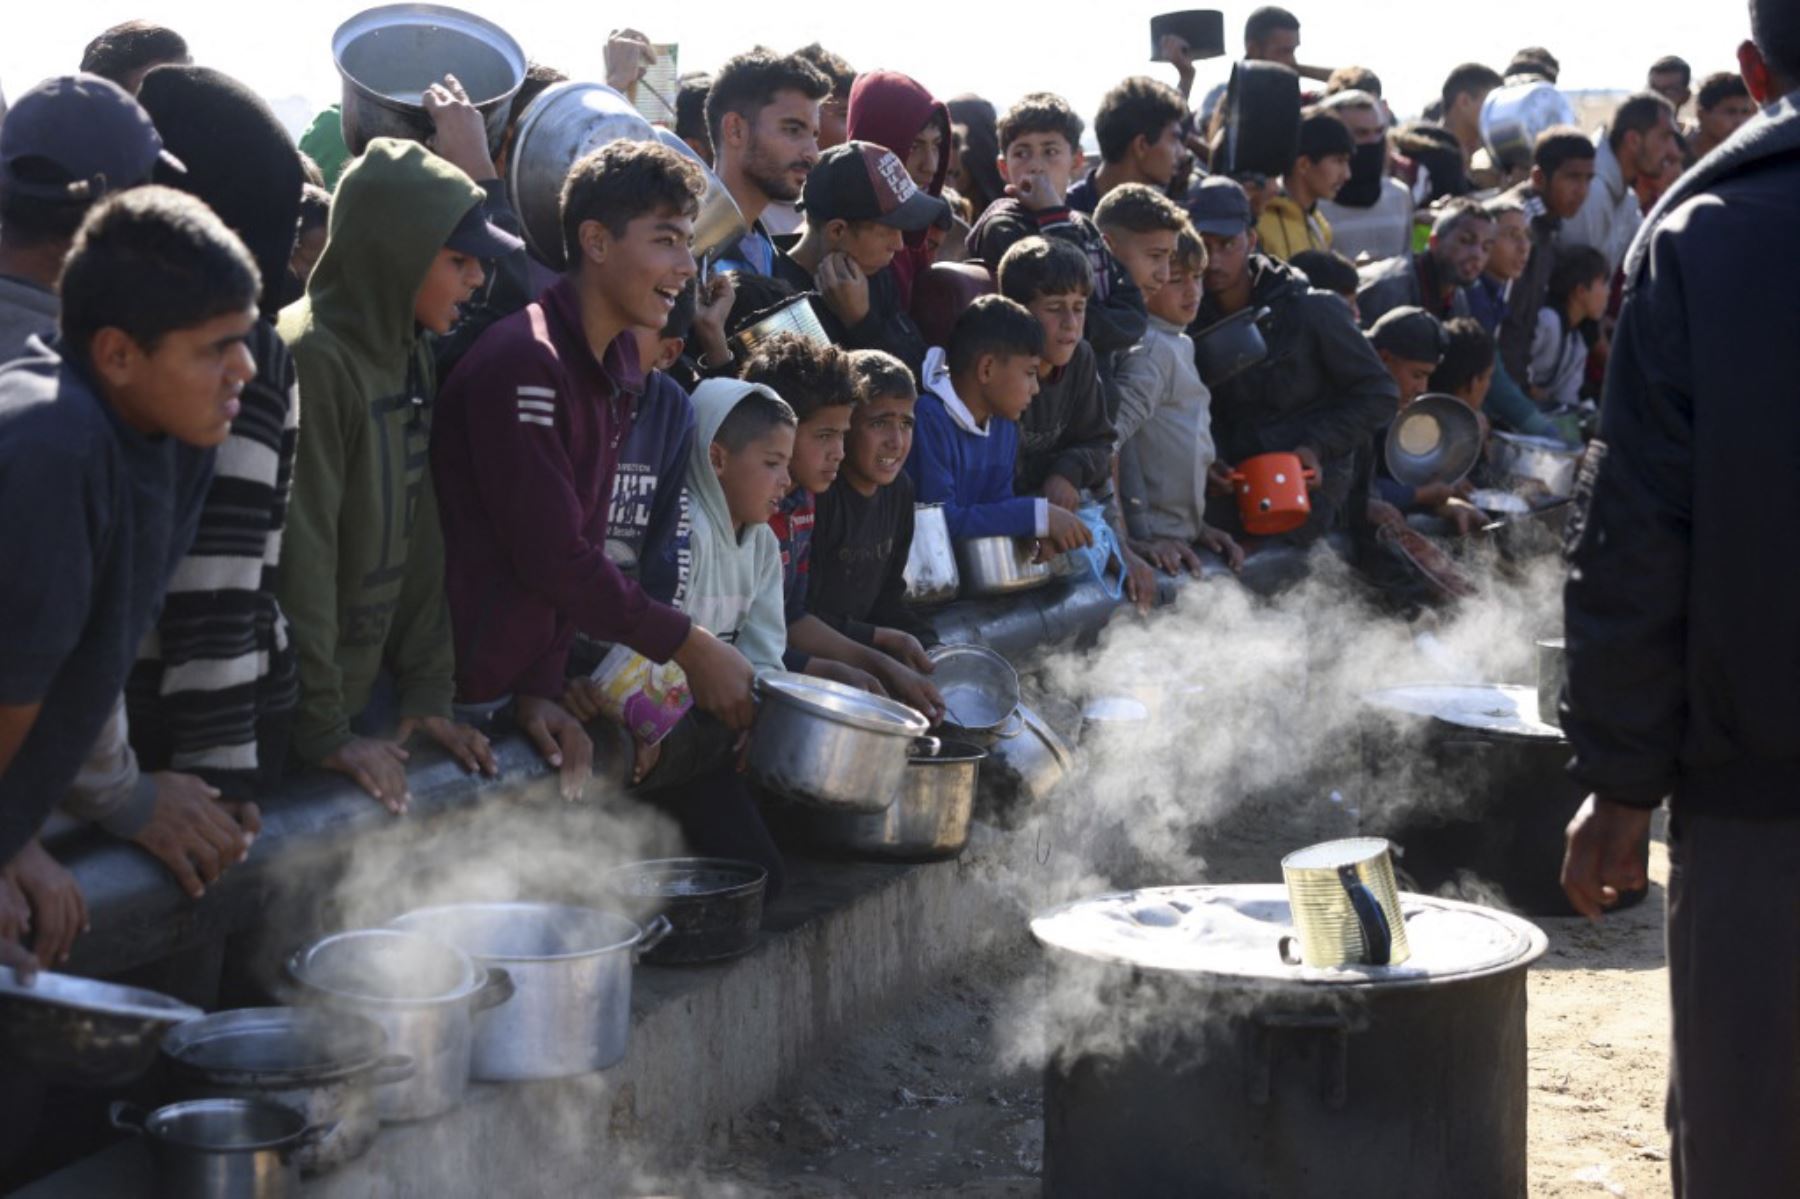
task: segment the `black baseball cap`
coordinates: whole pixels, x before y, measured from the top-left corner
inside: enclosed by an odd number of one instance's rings
[[[53,77],[20,96],[0,123],[0,186],[14,194],[61,202],[94,202],[108,194],[149,182],[158,163],[183,174],[186,168],[166,150],[150,116],[130,93],[107,79],[86,73]]]
[[[504,257],[522,248],[524,244],[522,240],[500,228],[488,220],[482,204],[476,203],[466,213],[446,239],[446,248],[481,259],[490,260]]]
[[[1253,224],[1250,201],[1242,186],[1233,180],[1221,175],[1209,175],[1190,193],[1186,207],[1192,225],[1200,233],[1223,237],[1231,237],[1247,231]]]
[[[807,174],[801,207],[808,219],[822,223],[831,220],[872,221],[910,233],[948,220],[951,212],[946,201],[917,187],[899,158],[886,148],[869,142],[850,141],[828,149]]]
[[[1431,314],[1418,306],[1401,306],[1387,312],[1370,328],[1368,336],[1375,347],[1406,361],[1439,364],[1447,349],[1448,335],[1442,324]]]

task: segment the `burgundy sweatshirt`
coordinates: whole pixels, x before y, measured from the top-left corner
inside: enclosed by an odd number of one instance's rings
[[[852,88],[847,111],[847,130],[849,139],[870,142],[887,148],[905,163],[916,137],[928,122],[935,121],[943,132],[938,168],[926,191],[935,196],[942,194],[949,167],[952,131],[948,109],[923,86],[904,74],[888,70],[876,70],[859,75]],[[922,232],[907,235],[907,248],[895,257],[890,267],[899,286],[902,309],[910,309],[913,278],[931,264]]]

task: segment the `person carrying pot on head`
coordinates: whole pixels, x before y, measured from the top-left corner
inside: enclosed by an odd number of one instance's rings
[[[1218,455],[1205,523],[1237,536],[1243,525],[1223,474],[1248,458],[1267,453],[1292,453],[1318,474],[1312,497],[1312,516],[1294,536],[1309,542],[1340,523],[1351,494],[1356,454],[1392,416],[1398,402],[1395,384],[1337,296],[1311,289],[1304,275],[1258,251],[1248,198],[1235,182],[1214,176],[1208,178],[1189,201],[1188,213],[1207,250],[1201,307],[1189,331],[1196,336],[1233,313],[1267,308],[1270,314],[1258,323],[1269,346],[1266,358],[1212,388],[1211,422]]]

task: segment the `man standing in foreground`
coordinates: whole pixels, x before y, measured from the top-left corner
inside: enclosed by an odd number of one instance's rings
[[[1800,256],[1800,7],[1783,0],[1750,0],[1753,40],[1738,51],[1748,86],[1768,108],[1667,194],[1626,258],[1627,291],[1604,395],[1602,434],[1583,469],[1586,517],[1575,532],[1566,603],[1569,678],[1562,719],[1576,752],[1573,773],[1593,792],[1571,824],[1562,882],[1577,910],[1595,919],[1625,891],[1646,885],[1640,854],[1656,805],[1670,798],[1668,928],[1673,1044],[1668,1118],[1677,1199],[1793,1195],[1800,1179],[1800,825],[1800,674],[1800,571],[1762,530],[1789,530],[1800,517],[1800,405],[1791,402],[1800,359],[1793,304],[1758,266]]]

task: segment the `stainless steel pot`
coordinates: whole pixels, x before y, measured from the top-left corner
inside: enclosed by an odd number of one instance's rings
[[[1016,671],[1002,655],[980,645],[941,645],[927,653],[934,667],[931,679],[944,699],[948,714],[939,729],[952,741],[964,742],[983,749],[991,748],[997,741],[1018,736],[1024,727],[1019,715],[1020,686]]]
[[[1568,100],[1550,83],[1539,79],[1509,84],[1491,91],[1484,100],[1479,119],[1480,136],[1494,161],[1507,171],[1530,166],[1537,137],[1552,126],[1576,124],[1576,117]]]
[[[657,916],[646,929],[623,916],[587,908],[543,903],[518,902],[451,905],[414,911],[394,920],[394,927],[450,943],[484,965],[503,968],[516,990],[508,1003],[476,1015],[470,1075],[480,1081],[507,1081],[564,1077],[604,1069],[624,1059],[629,1041],[632,968],[638,956],[669,933],[669,921]]]
[[[169,1029],[202,1015],[201,1010],[159,993],[56,972],[40,972],[26,985],[11,968],[0,966],[0,1057],[24,1063],[57,1085],[116,1087],[135,1081],[155,1062],[159,1043]]]
[[[302,1174],[316,1174],[361,1156],[373,1142],[379,1129],[375,1087],[408,1080],[414,1072],[412,1060],[404,1054],[387,1054],[387,1035],[375,1021],[353,1013],[320,1008],[265,1007],[218,1012],[181,1025],[165,1036],[161,1051],[169,1069],[172,1099],[235,1098],[269,1100],[298,1112],[309,1125],[335,1127],[296,1152]]]
[[[1546,724],[1560,728],[1559,701],[1567,681],[1567,668],[1565,654],[1566,643],[1564,638],[1540,639],[1536,643],[1537,686],[1536,692],[1538,717]]]
[[[961,583],[956,558],[941,503],[915,505],[913,537],[904,573],[905,588],[904,597],[910,604],[929,605],[942,603],[956,598]]]
[[[695,219],[691,251],[697,259],[703,259],[716,250],[734,245],[749,232],[749,226],[728,189],[701,157],[681,138],[668,128],[656,126],[653,134],[664,145],[682,154],[701,170],[706,181],[706,190],[699,203],[699,210]]]
[[[1001,536],[957,540],[955,547],[963,594],[967,599],[1008,595],[1040,587],[1051,581],[1055,573],[1050,563],[1036,561],[1037,544],[1033,539]]]
[[[399,930],[375,929],[337,933],[290,957],[287,969],[306,1001],[367,1016],[385,1029],[391,1049],[412,1057],[416,1069],[412,1078],[378,1087],[377,1106],[382,1120],[391,1122],[424,1119],[449,1111],[461,1102],[471,1071],[474,1014],[510,999],[514,988],[505,969],[480,967],[468,954],[445,942]]]
[[[499,152],[512,99],[525,79],[527,60],[519,44],[500,27],[476,15],[448,7],[426,4],[395,4],[363,10],[340,25],[332,37],[332,56],[343,81],[341,119],[345,143],[353,157],[362,153],[370,139],[381,135],[425,142],[435,133],[434,123],[422,104],[422,92],[449,74],[455,75],[484,119],[490,154]]]
[[[255,1099],[205,1099],[169,1105],[148,1113],[129,1103],[113,1102],[109,1115],[115,1127],[147,1137],[157,1173],[159,1193],[167,1199],[287,1199],[300,1194],[299,1151],[331,1132],[329,1126],[309,1125],[305,1117],[281,1104]]]
[[[805,292],[785,299],[773,306],[752,315],[728,338],[735,352],[744,357],[752,356],[758,347],[777,335],[790,334],[801,337],[820,347],[832,344],[811,302],[811,297],[817,293]]]
[[[927,730],[927,719],[910,707],[838,683],[785,672],[767,672],[756,680],[761,702],[752,734],[748,763],[749,775],[763,786],[791,800],[818,807],[859,812],[880,812],[898,796],[912,742]]]
[[[907,763],[899,796],[885,811],[869,814],[815,811],[807,814],[813,839],[826,848],[883,858],[927,860],[958,856],[967,844],[980,764],[988,756],[985,750],[971,744],[944,741],[936,754],[915,756]]]
[[[1496,432],[1492,436],[1493,452],[1496,464],[1505,475],[1517,480],[1535,480],[1554,498],[1568,498],[1573,495],[1576,477],[1584,451],[1551,438]]]
[[[711,858],[680,858],[636,862],[618,867],[606,874],[607,889],[624,912],[637,919],[666,919],[672,930],[658,943],[645,948],[640,960],[651,965],[694,965],[728,960],[753,950],[761,929],[768,873],[765,868],[747,861]]]
[[[530,104],[517,122],[507,164],[507,190],[533,256],[558,271],[567,265],[561,220],[561,198],[564,182],[573,164],[589,153],[617,140],[644,141],[655,139],[654,129],[623,94],[601,84],[567,82],[549,87]]]
[[[1451,484],[1459,483],[1479,461],[1483,441],[1480,420],[1473,408],[1452,396],[1433,393],[1417,397],[1390,425],[1384,448],[1384,459],[1394,479],[1408,486],[1417,487],[1436,482]]]
[[[978,779],[978,798],[985,818],[1007,825],[1012,816],[1046,800],[1074,772],[1075,752],[1053,728],[1028,706],[1021,704],[1018,711],[1024,729],[1019,737],[999,741],[990,749],[988,760]]]
[[[1218,387],[1266,358],[1269,350],[1258,323],[1270,314],[1269,308],[1246,308],[1216,322],[1194,336],[1197,366],[1203,381],[1210,388]]]

